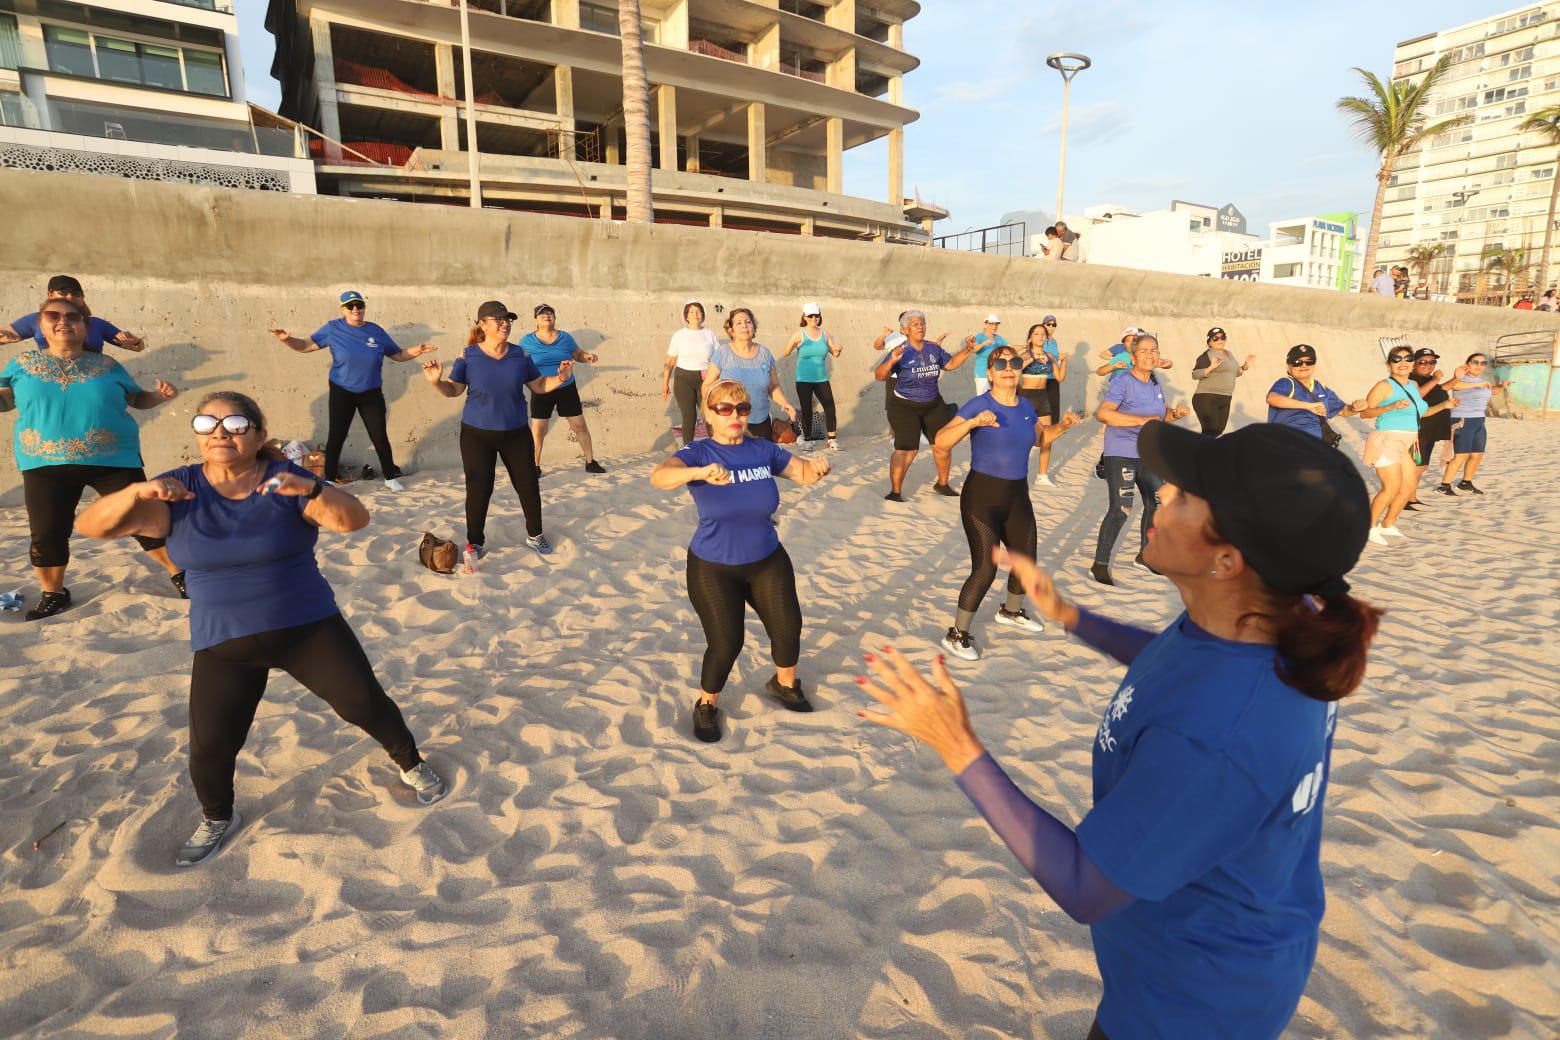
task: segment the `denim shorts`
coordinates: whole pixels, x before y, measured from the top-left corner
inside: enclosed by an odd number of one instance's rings
[[[1453,450],[1457,454],[1485,453],[1487,436],[1485,417],[1468,417],[1459,420],[1453,432]]]

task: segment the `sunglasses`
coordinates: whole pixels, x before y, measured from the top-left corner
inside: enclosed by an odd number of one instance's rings
[[[86,319],[77,311],[65,312],[50,310],[40,311],[40,317],[45,323],[52,324],[82,324]]]
[[[353,302],[343,305],[347,310],[366,310],[366,303],[359,301],[357,302]]]
[[[1436,358],[1423,358],[1416,361],[1416,364],[1421,365],[1434,365],[1438,359]]]
[[[1210,342],[1226,341],[1226,335],[1221,334],[1210,337]]]
[[[821,320],[821,315],[815,314],[810,314],[805,316],[807,320]]]
[[[734,414],[745,417],[751,414],[753,407],[751,403],[746,402],[738,403],[725,402],[718,404],[712,404],[707,407],[718,416],[728,417]]]
[[[512,325],[513,319],[502,317],[486,317],[479,320],[486,322],[491,322],[497,325]]]
[[[1487,364],[1486,360],[1469,361],[1468,364],[1471,366],[1483,366]]]
[[[1388,358],[1388,362],[1392,364],[1407,362],[1412,360],[1412,355],[1393,355]]]
[[[214,433],[219,426],[231,435],[238,436],[248,433],[253,427],[251,420],[242,414],[231,414],[221,418],[207,414],[201,413],[192,417],[191,424],[192,428],[197,435],[208,436]]]
[[[989,366],[992,371],[997,371],[1020,370],[1024,367],[1019,358],[1004,357],[990,359]]]
[[[1316,364],[1315,360],[1311,360],[1300,360],[1289,363],[1291,367],[1312,367]]]

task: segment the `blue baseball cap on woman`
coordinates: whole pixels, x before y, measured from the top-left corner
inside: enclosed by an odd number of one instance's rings
[[[340,294],[339,301],[341,305],[345,305],[351,302],[365,302],[361,293],[355,290],[347,290]]]

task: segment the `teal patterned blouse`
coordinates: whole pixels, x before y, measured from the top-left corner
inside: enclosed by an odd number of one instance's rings
[[[102,354],[85,353],[73,359],[63,359],[43,350],[26,350],[13,357],[0,373],[0,388],[10,388],[14,393],[17,415],[14,432],[15,454],[20,471],[67,464],[133,468],[142,467],[138,425],[128,410],[128,400],[142,390],[118,362]]]

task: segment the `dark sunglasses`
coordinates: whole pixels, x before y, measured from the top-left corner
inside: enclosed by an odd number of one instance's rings
[[[1431,358],[1423,358],[1416,361],[1416,364],[1421,365],[1434,365],[1438,359],[1433,357]]]
[[[1388,362],[1393,364],[1405,362],[1412,360],[1412,355],[1393,355],[1388,357]]]
[[[803,316],[808,320],[821,320],[821,315],[817,314],[810,314]]]
[[[1471,366],[1483,366],[1487,364],[1486,360],[1469,361],[1467,364]]]
[[[364,302],[359,301],[355,302],[351,302],[344,305],[345,309],[352,310],[366,310],[366,305]]]
[[[1306,359],[1290,362],[1290,367],[1313,367],[1316,363],[1314,359]]]
[[[1023,364],[1018,358],[1008,357],[999,357],[990,359],[989,368],[994,371],[1022,370]]]
[[[66,323],[71,324],[82,324],[86,320],[78,311],[64,312],[51,310],[41,311],[39,316],[45,323],[52,324]]]
[[[1222,334],[1211,336],[1209,342],[1222,341],[1226,341],[1227,337]]]
[[[717,416],[728,417],[733,414],[745,417],[751,414],[753,407],[751,403],[746,402],[738,403],[725,402],[718,404],[713,404],[708,406]]]
[[[1052,328],[1057,328],[1057,322],[1043,322],[1042,325],[1043,327]]]
[[[248,433],[253,427],[251,420],[242,414],[231,414],[221,418],[200,412],[191,418],[191,426],[195,433],[202,436],[208,436],[215,432],[219,425],[230,435],[237,436]]]

